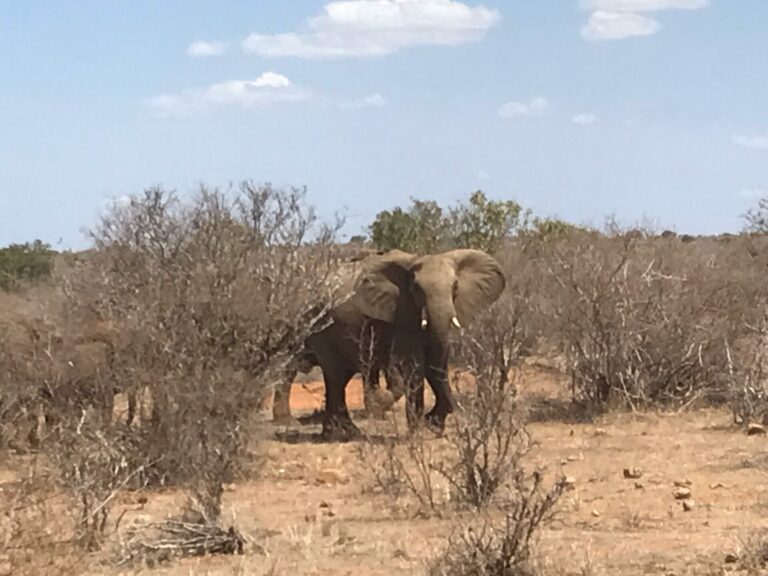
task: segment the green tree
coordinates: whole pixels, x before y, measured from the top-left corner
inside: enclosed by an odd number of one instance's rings
[[[555,218],[543,218],[535,217],[526,228],[526,234],[530,237],[545,241],[559,239],[571,234],[578,232],[587,232],[586,228],[574,225],[563,220]]]
[[[512,200],[494,201],[488,199],[483,192],[478,190],[472,194],[466,204],[461,203],[451,210],[450,221],[450,227],[453,237],[453,246],[463,248],[476,248],[491,253],[498,251],[504,240],[519,228],[524,214],[521,205]]]
[[[48,245],[36,239],[33,243],[12,244],[0,250],[0,289],[5,290],[13,289],[22,281],[37,281],[49,277],[53,268],[53,257],[55,253]]]
[[[412,199],[412,206],[406,211],[399,207],[389,211],[380,212],[370,227],[371,239],[377,248],[386,250],[397,249],[417,253],[429,253],[436,252],[443,248],[446,242],[448,222],[444,216],[442,208],[434,201],[421,201]]]
[[[475,191],[466,202],[461,202],[446,212],[440,205],[433,201],[412,200],[412,204],[407,210],[400,207],[379,213],[370,228],[373,244],[380,249],[397,249],[417,253],[431,253],[453,248],[477,248],[492,253],[500,248],[504,240],[520,227],[524,214],[520,205],[513,201],[493,201],[488,199],[482,191]]]

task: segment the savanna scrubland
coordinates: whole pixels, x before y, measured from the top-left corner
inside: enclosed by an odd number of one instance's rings
[[[41,243],[5,248],[0,262],[0,574],[425,574],[436,575],[761,574],[768,560],[765,427],[768,318],[766,314],[768,252],[760,205],[747,216],[744,234],[696,238],[611,222],[595,228],[534,216],[515,203],[490,201],[481,192],[450,208],[424,201],[379,214],[366,236],[339,243],[339,222],[320,223],[300,192],[244,183],[234,190],[201,189],[185,197],[153,188],[106,212],[92,230],[89,251],[57,254]],[[292,386],[291,409],[305,425],[272,426],[269,393],[309,335],[321,328],[343,292],[336,271],[341,263],[389,248],[429,254],[457,247],[475,247],[496,255],[508,283],[500,299],[455,341],[450,378],[460,406],[441,436],[426,429],[408,430],[401,400],[383,420],[365,417],[359,378],[351,383],[346,394],[364,438],[348,443],[320,443],[313,413],[323,408],[322,374],[310,373]]]

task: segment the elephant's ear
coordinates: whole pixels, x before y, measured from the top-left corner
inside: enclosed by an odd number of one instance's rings
[[[506,285],[506,280],[499,264],[495,259],[482,251],[470,249],[453,250],[445,254],[456,263],[458,283],[455,299],[455,305],[458,318],[462,325],[467,325],[480,313],[492,305],[500,296]]]
[[[410,266],[416,256],[397,250],[393,250],[379,256],[372,256],[363,261],[362,270],[358,276],[352,301],[357,310],[368,317],[389,323],[395,323],[401,318],[415,316],[415,308],[410,291],[411,276]]]

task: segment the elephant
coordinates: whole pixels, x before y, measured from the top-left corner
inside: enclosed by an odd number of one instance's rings
[[[128,402],[127,423],[130,427],[135,415],[137,404],[137,393],[134,389],[118,390],[113,383],[117,331],[106,323],[95,323],[90,326],[87,335],[62,334],[52,326],[40,320],[14,319],[10,321],[14,337],[3,342],[7,358],[11,359],[18,373],[30,386],[13,400],[20,427],[27,429],[26,444],[33,449],[41,444],[39,420],[42,416],[49,434],[64,416],[80,415],[85,410],[94,411],[103,424],[111,423],[114,411],[115,395],[124,392]]]
[[[428,425],[437,431],[442,431],[448,415],[454,411],[455,404],[448,380],[448,349],[454,335],[497,300],[506,286],[506,279],[497,261],[483,251],[472,249],[460,249],[436,254],[420,256],[396,250],[364,258],[352,284],[350,296],[332,311],[332,324],[307,338],[306,346],[314,355],[323,371],[326,397],[322,437],[331,440],[348,440],[360,434],[350,417],[345,401],[345,388],[351,377],[364,369],[361,352],[368,346],[380,365],[385,367],[394,380],[403,382],[407,397],[406,413],[410,427],[417,425],[424,413],[424,377],[429,384],[437,401],[426,418]]]

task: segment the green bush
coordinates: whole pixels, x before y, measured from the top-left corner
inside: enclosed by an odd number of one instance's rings
[[[400,207],[379,213],[370,228],[372,242],[378,249],[397,249],[417,253],[432,253],[455,248],[478,248],[492,253],[498,251],[504,240],[519,228],[524,214],[522,208],[517,202],[509,200],[501,201],[489,200],[482,191],[475,191],[467,201],[445,211],[436,201],[413,200],[408,210]]]
[[[397,249],[417,253],[429,253],[439,251],[445,243],[448,233],[447,227],[448,223],[441,207],[435,201],[426,201],[412,200],[412,206],[406,211],[399,207],[392,210],[380,212],[370,227],[371,238],[377,248],[386,250]]]
[[[587,229],[556,218],[540,218],[536,217],[530,222],[525,231],[528,236],[538,240],[547,241],[561,239],[572,234],[588,231]]]
[[[0,250],[0,290],[10,290],[14,288],[22,281],[38,281],[49,277],[53,268],[53,258],[55,253],[48,245],[36,239],[33,243],[12,244]]]

